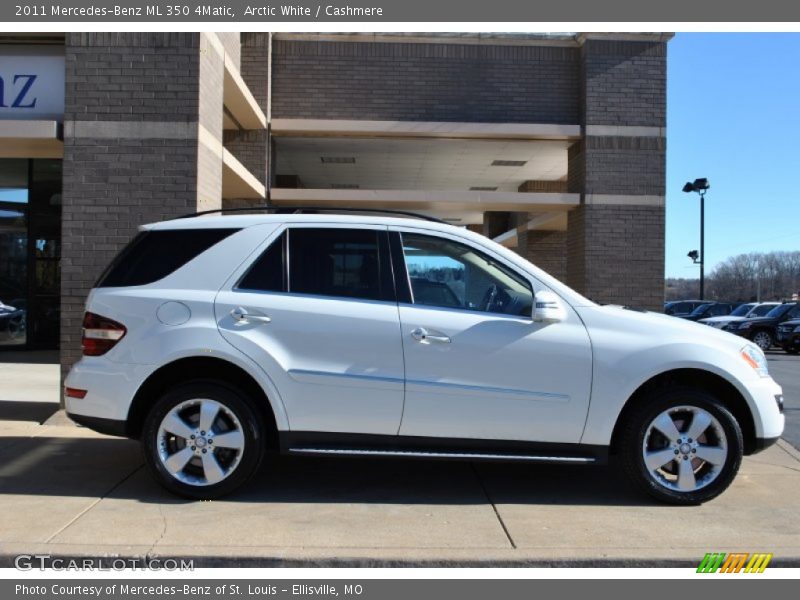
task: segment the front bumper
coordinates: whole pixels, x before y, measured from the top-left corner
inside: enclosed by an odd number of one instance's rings
[[[778,437],[771,438],[756,438],[755,443],[750,453],[751,455],[759,453],[768,448],[774,445],[780,438]]]
[[[756,446],[762,443],[762,449],[770,444],[767,440],[775,440],[780,437],[783,432],[785,424],[785,418],[783,412],[783,390],[770,376],[748,384],[747,389],[751,399],[753,416],[755,428]]]

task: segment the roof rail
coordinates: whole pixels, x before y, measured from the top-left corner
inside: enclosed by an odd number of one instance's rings
[[[445,224],[451,224],[446,221],[431,216],[409,211],[386,209],[343,207],[294,206],[257,205],[259,206],[214,209],[191,213],[168,219],[173,220],[201,216],[218,213],[220,214],[242,212],[265,211],[277,214],[311,214],[328,212],[359,213],[372,213],[405,216]]]

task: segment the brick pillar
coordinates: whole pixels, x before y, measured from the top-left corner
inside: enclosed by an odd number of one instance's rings
[[[588,33],[581,49],[582,139],[568,149],[568,190],[581,194],[581,206],[570,212],[568,219],[566,280],[569,285],[596,301],[634,305],[654,309],[662,308],[664,293],[664,205],[665,183],[666,44],[663,40],[645,41],[619,41],[596,39]]]
[[[566,276],[566,231],[534,230],[530,231],[525,227],[532,217],[529,213],[515,213],[512,220],[518,228],[518,243],[515,251],[532,263],[560,280],[564,280]],[[563,193],[568,191],[566,180],[530,180],[522,183],[518,188],[518,192]]]
[[[512,227],[510,213],[506,212],[490,211],[492,212],[484,212],[483,231],[483,235],[491,239],[507,231]]]
[[[202,70],[200,56],[201,35],[196,33],[67,33],[65,41],[66,75],[66,99],[64,127],[62,255],[61,266],[61,354],[62,374],[79,358],[81,321],[87,292],[110,260],[135,233],[138,225],[193,212],[203,200],[198,184],[199,154],[199,122],[204,121],[200,105]]]

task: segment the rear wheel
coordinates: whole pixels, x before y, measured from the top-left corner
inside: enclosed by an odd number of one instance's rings
[[[773,344],[773,340],[772,336],[770,332],[765,330],[761,330],[752,335],[752,341],[763,351],[768,350]]]
[[[256,471],[264,453],[263,424],[246,396],[236,389],[216,381],[196,381],[177,386],[164,394],[147,415],[143,430],[142,443],[145,461],[157,481],[169,491],[182,496],[200,499],[212,499],[228,494],[248,481]]]
[[[632,413],[625,424],[621,440],[622,464],[627,476],[639,489],[664,502],[682,505],[694,505],[710,500],[724,491],[733,480],[740,466],[743,452],[743,439],[739,425],[731,413],[715,398],[704,391],[681,387],[672,387],[653,394]]]

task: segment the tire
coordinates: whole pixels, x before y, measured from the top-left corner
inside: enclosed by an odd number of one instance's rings
[[[265,428],[262,420],[246,395],[236,388],[215,380],[197,380],[173,387],[158,399],[145,418],[141,440],[145,463],[154,477],[165,489],[179,496],[196,499],[213,499],[229,494],[250,480],[260,465],[265,449]]]
[[[638,489],[663,502],[678,505],[698,505],[720,495],[731,484],[741,464],[743,452],[743,438],[740,426],[728,409],[717,399],[704,391],[681,386],[672,386],[652,393],[629,414],[623,426],[620,442],[621,463],[626,476]],[[698,436],[691,428],[697,418],[698,429],[707,419],[709,423]],[[672,435],[665,435],[659,427],[669,430],[665,415],[675,427]],[[651,463],[646,462],[646,453]],[[655,466],[663,459],[661,466]]]
[[[773,345],[774,341],[772,334],[767,330],[762,330],[757,331],[752,334],[751,339],[762,351],[766,351]]]

